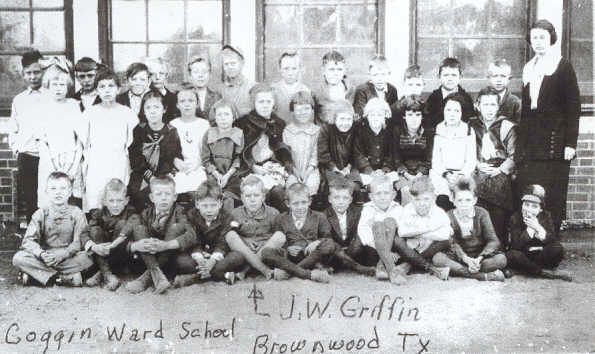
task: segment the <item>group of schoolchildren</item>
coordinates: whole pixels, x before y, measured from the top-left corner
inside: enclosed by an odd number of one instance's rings
[[[123,273],[137,276],[125,286],[131,293],[139,293],[153,286],[157,293],[211,279],[232,284],[253,272],[277,281],[294,277],[327,283],[333,271],[347,270],[402,285],[411,271],[425,271],[445,281],[450,276],[500,281],[517,272],[545,278],[572,280],[567,274],[554,270],[565,254],[544,204],[545,190],[539,185],[527,186],[518,197],[514,193],[516,127],[520,113],[520,100],[507,89],[512,67],[503,59],[488,65],[489,84],[473,99],[460,87],[461,65],[456,58],[445,58],[439,68],[440,85],[424,103],[420,95],[424,86],[420,68],[415,64],[405,71],[402,98],[388,81],[390,72],[386,58],[377,55],[369,62],[369,81],[354,88],[345,81],[346,60],[337,50],[323,55],[321,85],[312,91],[299,79],[300,57],[296,52],[283,52],[278,63],[281,80],[272,84],[254,83],[242,76],[244,56],[239,49],[226,44],[221,52],[224,81],[215,89],[209,88],[211,65],[208,57],[194,57],[187,65],[189,79],[176,94],[167,88],[168,66],[161,58],[131,64],[126,71],[126,91],[119,93],[119,78],[111,69],[88,58],[81,58],[73,68],[81,89],[71,96],[72,83],[69,64],[55,59],[46,67],[38,51],[23,55],[23,74],[29,88],[13,100],[11,145],[18,156],[22,184],[38,193],[31,198],[21,187],[19,197],[34,203],[20,249],[12,262],[22,273],[23,283],[102,286],[113,291],[120,286]],[[36,186],[29,171],[36,171]]]

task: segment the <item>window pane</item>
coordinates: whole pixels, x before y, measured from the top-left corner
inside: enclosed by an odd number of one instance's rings
[[[155,45],[149,45],[149,56],[154,57],[160,57],[168,62],[169,72],[169,82],[179,82],[183,81],[186,59],[186,45],[180,44],[157,44]]]
[[[120,0],[112,0],[112,39],[115,41],[143,41],[147,38],[145,32],[146,26],[146,19],[144,15],[145,11],[145,2],[141,0],[126,1]]]
[[[150,1],[148,7],[148,12],[149,40],[184,40],[185,36],[184,29],[184,5],[183,1],[177,0],[172,0],[168,1]]]
[[[187,5],[187,14],[188,38],[194,40],[206,40],[219,41],[223,38],[222,31],[223,26],[222,11],[222,3],[219,1],[189,1]]]
[[[342,43],[360,44],[371,43],[372,45],[375,41],[377,14],[375,5],[370,4],[366,6],[340,6],[339,9],[341,16],[341,30],[340,39]]]
[[[450,12],[451,0],[418,0],[417,4],[417,30],[419,35],[422,36],[428,34],[442,34],[447,35],[450,31]]]
[[[113,67],[116,72],[120,73],[125,72],[128,65],[134,62],[142,61],[146,56],[146,46],[143,44],[113,44]]]
[[[63,0],[33,0],[33,7],[47,8],[48,7],[61,7],[65,4]]]
[[[299,45],[300,41],[298,30],[298,14],[296,6],[265,6],[265,29],[266,45],[286,45],[290,43],[295,45]]]
[[[571,57],[571,61],[577,75],[578,81],[593,81],[593,41],[575,41],[570,42]]]
[[[482,78],[486,76],[488,64],[497,57],[506,59],[512,64],[512,77],[520,77],[521,66],[524,61],[524,55],[525,41],[512,39],[505,40],[499,39],[494,40],[482,39],[467,39],[463,40],[454,40],[454,56],[460,60],[463,66],[463,75],[467,78]]]
[[[64,22],[64,12],[50,12],[44,11],[42,12],[34,12],[33,15],[34,43],[34,47],[40,50],[57,51],[65,51],[65,36],[64,31],[65,27]]]
[[[455,0],[452,6],[448,17],[452,22],[451,32],[455,35],[486,35],[489,33],[488,22],[489,21],[488,4],[488,0]]]
[[[524,37],[526,29],[526,20],[527,14],[526,1],[520,0],[494,0],[493,3],[492,13],[489,17],[490,24],[489,25],[492,34],[518,34]]]
[[[592,39],[593,35],[593,5],[591,0],[574,0],[570,2],[571,6],[571,34],[572,38]]]
[[[29,7],[29,0],[3,0],[1,4],[0,3],[0,7],[4,8],[7,7]]]
[[[418,39],[417,60],[418,64],[422,70],[424,79],[435,78],[437,75],[439,65],[443,58],[448,57],[448,40],[442,39]]]
[[[219,56],[218,54],[220,50],[221,46],[220,44],[200,44],[196,45],[189,45],[189,58],[200,55],[209,57],[211,64],[211,72],[209,84],[212,88],[217,83],[221,82],[221,77],[222,69]],[[188,79],[186,70],[185,75],[187,81]],[[185,63],[184,65],[184,71],[187,68]]]
[[[336,7],[324,6],[320,6],[318,7],[310,7],[304,8],[303,20],[304,22],[304,34],[305,42],[309,44],[332,44],[336,42],[336,34],[337,16],[338,16]]]
[[[29,47],[30,46],[29,23],[29,14],[26,12],[0,12],[0,49],[5,50],[12,50]]]
[[[20,56],[0,56],[0,107],[10,107],[12,97],[25,88],[25,85],[20,73],[21,66],[20,61]]]

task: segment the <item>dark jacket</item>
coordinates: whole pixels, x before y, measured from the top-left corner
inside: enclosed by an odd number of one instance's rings
[[[353,150],[354,136],[354,129],[353,127],[348,131],[344,133],[339,131],[334,124],[328,124],[321,127],[318,139],[317,148],[319,168],[324,171],[333,170],[335,167],[341,170],[350,164],[354,168]]]
[[[510,219],[508,227],[509,249],[516,250],[527,253],[530,247],[537,247],[546,245],[558,241],[558,235],[553,225],[552,218],[549,212],[543,210],[537,217],[538,222],[546,230],[546,238],[542,241],[534,237],[530,238],[527,232],[527,228],[524,222],[520,211],[517,211]]]
[[[521,99],[515,95],[511,93],[509,89],[507,88],[505,93],[500,103],[500,107],[498,111],[497,116],[504,116],[512,121],[517,124],[520,122],[521,112]]]
[[[286,237],[285,247],[296,245],[302,247],[306,247],[309,243],[322,238],[330,238],[331,228],[324,214],[320,212],[309,210],[309,211],[304,224],[300,230],[296,228],[293,218],[289,212],[282,213],[276,217],[273,228],[273,232],[279,231],[284,233]]]
[[[359,172],[364,173],[371,173],[376,170],[381,169],[386,172],[391,171],[396,171],[401,164],[400,155],[398,149],[398,133],[395,128],[388,125],[384,128],[376,135],[370,128],[367,119],[362,119],[356,123],[355,129],[354,148],[354,163]]]
[[[477,162],[485,162],[490,164],[494,167],[499,167],[507,175],[511,175],[515,169],[514,157],[517,143],[517,126],[505,116],[498,116],[495,120],[488,128],[480,117],[471,117],[468,124],[474,130],[476,138],[477,158]],[[495,148],[497,157],[486,161],[481,155],[483,139],[487,133]]]
[[[87,241],[91,240],[97,243],[113,241],[121,234],[125,235],[131,239],[131,237],[134,225],[139,222],[139,217],[134,207],[128,204],[120,214],[115,216],[110,213],[107,207],[97,208],[90,211],[90,215],[88,223],[89,234],[88,238],[81,237],[81,244],[84,248]],[[101,237],[97,236],[101,234]],[[98,239],[103,237],[104,239]]]
[[[209,114],[212,107],[215,103],[223,97],[218,92],[214,91],[207,87],[206,92],[204,106],[204,110],[201,110],[200,103],[197,107],[196,112],[196,117],[201,117],[208,120],[212,126],[215,126],[215,121],[210,119]]]
[[[129,193],[140,191],[143,179],[148,183],[152,176],[161,176],[166,175],[174,171],[174,158],[178,158],[183,159],[179,137],[176,129],[168,124],[165,124],[161,131],[161,139],[158,144],[159,152],[158,160],[156,168],[150,165],[146,155],[149,145],[152,144],[151,129],[147,123],[140,123],[133,129],[133,141],[129,149],[129,155],[131,171],[129,186]]]
[[[359,206],[351,204],[346,211],[346,222],[347,226],[346,239],[343,240],[338,217],[331,205],[323,211],[331,227],[330,235],[336,243],[343,247],[347,247],[354,240],[358,238],[357,232],[358,224],[360,219],[362,208]]]
[[[498,252],[500,248],[500,242],[496,234],[488,212],[483,208],[475,206],[475,215],[473,219],[473,229],[470,235],[463,237],[461,229],[457,219],[454,214],[454,210],[450,210],[448,213],[454,233],[452,238],[453,242],[452,246],[455,253],[461,260],[462,252],[466,255],[473,258],[480,256],[488,257]]]
[[[196,232],[197,236],[197,244],[193,251],[194,252],[204,251],[212,254],[213,253],[218,252],[224,255],[229,251],[229,249],[224,236],[233,228],[232,224],[233,218],[228,212],[221,208],[217,217],[208,227],[205,220],[198,209],[192,208],[188,213],[188,220]]]
[[[562,58],[552,75],[544,77],[538,97],[537,109],[531,111],[531,100],[529,94],[529,84],[523,86],[521,119],[519,129],[518,153],[517,157],[521,160],[563,160],[565,146],[576,148],[578,135],[580,114],[580,96],[575,71],[568,60]]]
[[[180,117],[180,112],[177,106],[177,94],[165,87],[166,92],[164,97],[166,108],[164,115],[163,122],[168,123],[175,118]],[[152,88],[154,91],[158,89]]]
[[[356,87],[353,105],[355,112],[359,117],[363,117],[364,109],[365,105],[371,98],[378,97],[376,90],[374,86],[371,82],[367,82]],[[385,100],[388,104],[390,106],[399,100],[397,90],[394,86],[387,82],[387,91],[385,94]]]
[[[431,93],[427,100],[425,105],[424,124],[424,128],[428,129],[433,132],[435,131],[436,125],[444,120],[444,99],[442,93],[441,87],[439,87]],[[458,93],[464,97],[465,103],[462,108],[462,121],[467,122],[469,117],[475,115],[473,100],[469,94],[460,86],[458,86]]]
[[[163,230],[159,230],[155,229],[154,225],[156,214],[155,206],[151,203],[141,214],[140,221],[147,229],[148,233],[147,237],[154,237],[163,240],[170,227],[175,224],[184,229],[184,233],[175,238],[178,242],[180,246],[179,251],[182,251],[190,249],[197,244],[197,239],[195,231],[188,221],[186,213],[183,207],[174,203],[174,204],[166,221]]]
[[[407,130],[405,119],[399,119],[395,129],[396,135],[398,138],[397,144],[401,161],[401,165],[397,168],[397,172],[407,172],[413,175],[420,173],[427,176],[431,167],[432,141],[433,141],[432,137],[427,130],[422,127],[421,126],[419,135],[415,137],[410,136]]]
[[[242,152],[241,165],[238,175],[243,176],[252,172],[252,167],[255,163],[252,153],[252,149],[256,144],[263,133],[267,135],[269,140],[269,148],[273,151],[275,159],[289,171],[292,169],[293,161],[290,148],[283,142],[282,134],[285,127],[285,122],[273,113],[270,119],[268,120],[260,116],[253,110],[248,114],[235,121],[233,125],[243,130],[244,136],[244,148]]]
[[[73,98],[79,101],[79,107],[82,113],[83,111],[84,113],[85,108],[82,102],[81,95],[82,97],[82,90],[78,90],[80,91],[75,92],[73,96]],[[100,99],[99,95],[97,95],[93,103],[93,105],[95,105],[101,103],[101,99]]]

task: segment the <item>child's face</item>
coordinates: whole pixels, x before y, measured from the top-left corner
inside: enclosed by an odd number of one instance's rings
[[[107,191],[104,196],[103,205],[109,210],[110,214],[115,216],[120,215],[128,203],[128,198],[125,194],[125,192]]]
[[[462,115],[462,111],[460,103],[452,100],[448,100],[444,108],[444,120],[447,126],[454,126],[458,124],[461,120]]]
[[[405,96],[412,95],[421,95],[424,87],[424,83],[423,78],[419,77],[411,77],[413,78],[409,78],[405,79],[404,86]]]
[[[68,91],[68,83],[66,79],[61,77],[62,78],[56,78],[52,79],[49,83],[49,87],[48,87],[50,94],[53,98],[57,100],[61,100],[65,98]]]
[[[491,66],[490,71],[488,75],[490,85],[498,92],[502,92],[507,88],[510,78],[511,71],[510,67]]]
[[[190,78],[194,86],[198,88],[202,88],[206,87],[209,81],[210,77],[210,72],[209,65],[205,62],[196,62],[191,65],[190,70]]]
[[[412,130],[413,131],[417,131],[421,125],[422,119],[422,112],[418,111],[409,111],[409,110],[405,112],[405,119],[408,129]]]
[[[280,73],[282,78],[284,82],[288,84],[292,84],[298,81],[299,77],[300,69],[300,59],[296,56],[289,57],[285,56],[281,61],[280,66]]]
[[[352,195],[348,189],[337,189],[331,188],[329,192],[329,202],[335,211],[340,214],[344,214],[347,210],[352,201]]]
[[[538,55],[544,55],[547,51],[550,46],[550,35],[548,31],[540,28],[535,28],[530,30],[530,40],[531,46],[534,52]]]
[[[372,129],[378,129],[384,126],[385,121],[386,117],[386,112],[382,109],[378,108],[380,109],[374,109],[368,112],[367,119],[369,124]]]
[[[348,112],[340,112],[336,114],[335,120],[335,124],[337,128],[340,132],[346,132],[350,130],[353,125],[353,114],[352,114]]]
[[[480,97],[479,104],[479,110],[483,119],[489,121],[495,120],[499,107],[498,100],[499,99],[497,95],[484,95]]]
[[[224,130],[231,128],[233,123],[233,116],[232,109],[229,107],[225,106],[223,107],[217,108],[215,114],[215,121],[218,127]]]
[[[323,75],[327,83],[331,85],[336,85],[340,83],[343,79],[345,74],[345,63],[341,62],[331,62],[326,63],[323,67]]]
[[[97,88],[96,88],[98,95],[103,103],[114,103],[115,99],[118,92],[118,86],[114,80],[111,79],[107,80],[102,80],[97,83]]]
[[[370,199],[376,206],[382,210],[387,210],[391,203],[395,199],[396,193],[391,183],[388,182],[383,184],[372,186],[371,184],[371,190],[369,194]]]
[[[292,215],[297,218],[306,218],[307,214],[310,204],[310,196],[306,193],[294,193],[289,195],[288,206]]]
[[[176,200],[176,196],[175,189],[173,185],[154,185],[151,187],[151,191],[149,195],[151,201],[155,206],[156,210],[162,212],[168,212],[173,206]]]
[[[149,125],[153,126],[158,124],[162,122],[164,111],[164,107],[160,99],[156,98],[151,98],[146,100],[144,104],[144,112]]]
[[[255,96],[255,100],[254,104],[256,112],[261,116],[266,118],[270,117],[274,107],[275,102],[273,92],[260,92]]]
[[[136,95],[140,95],[144,93],[148,89],[150,82],[149,77],[149,73],[146,71],[142,71],[137,73],[128,79],[128,84],[132,93]]]
[[[38,63],[34,63],[24,68],[23,69],[22,73],[25,81],[28,86],[33,89],[36,89],[40,87],[42,82],[43,71],[41,65]]]
[[[426,216],[429,212],[432,206],[435,202],[436,197],[433,192],[424,192],[416,196],[412,197],[411,203],[413,203],[415,209],[417,214],[421,216]]]
[[[222,206],[222,202],[220,200],[209,197],[205,197],[207,198],[200,199],[196,201],[195,206],[199,211],[201,215],[205,220],[210,222],[216,219]]]
[[[88,92],[92,91],[93,90],[94,82],[96,75],[96,70],[89,70],[91,71],[81,72],[76,72],[76,77],[83,91]]]
[[[227,54],[222,56],[222,62],[224,74],[227,77],[231,79],[238,77],[241,73],[243,65],[242,61],[237,55],[233,54]]]
[[[460,191],[456,191],[454,195],[454,200],[453,202],[456,208],[462,211],[467,212],[473,209],[477,201],[477,199],[473,192],[466,190],[462,190]]]
[[[261,185],[248,185],[243,188],[241,194],[241,198],[244,205],[248,211],[253,213],[259,210],[264,204],[265,198],[265,194]]]
[[[195,93],[189,90],[183,90],[178,93],[177,98],[177,106],[180,111],[182,116],[187,117],[191,117],[195,116],[197,106],[198,102],[197,101],[197,97]]]
[[[67,203],[72,191],[70,182],[64,178],[59,178],[57,179],[48,179],[46,188],[46,192],[50,201],[54,205],[64,205]]]
[[[296,105],[295,104],[293,114],[294,112],[294,116],[296,123],[301,124],[305,124],[309,123],[314,120],[313,119],[313,109],[311,105],[307,104],[299,104],[301,105]]]
[[[522,202],[521,211],[523,217],[528,218],[533,218],[537,217],[542,210],[541,205],[538,203],[526,200]]]
[[[154,87],[161,90],[165,87],[165,85],[168,75],[168,73],[165,66],[163,65],[154,64],[149,67],[150,72],[149,75],[152,83]]]
[[[449,91],[456,89],[460,81],[460,73],[458,68],[444,67],[440,74],[440,79],[442,87]]]
[[[374,86],[378,90],[384,90],[386,87],[388,79],[390,72],[387,68],[380,66],[374,65],[369,69],[369,73],[370,81]]]

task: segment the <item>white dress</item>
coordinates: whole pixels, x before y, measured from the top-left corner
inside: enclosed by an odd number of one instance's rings
[[[129,108],[119,104],[107,108],[100,104],[89,108],[83,113],[84,121],[84,133],[83,137],[84,155],[84,174],[86,191],[83,200],[83,210],[87,212],[92,209],[101,207],[103,191],[108,181],[116,177],[128,185],[130,170],[130,166],[128,154],[128,148],[132,143],[134,127],[138,124],[138,116]]]
[[[38,143],[39,151],[38,188],[38,207],[47,206],[48,201],[46,191],[47,178],[53,172],[60,171],[69,175],[73,184],[72,193],[74,197],[81,198],[83,189],[81,170],[82,147],[80,137],[81,130],[83,125],[83,120],[78,101],[68,98],[64,102],[58,102],[50,98],[39,105],[40,113],[43,113],[43,119],[38,120],[39,139]]]
[[[201,161],[201,148],[204,135],[211,126],[207,120],[200,118],[191,122],[185,122],[180,118],[176,118],[169,123],[177,130],[181,145],[183,158],[185,162],[189,161],[193,163],[194,168],[187,173],[180,171],[176,172],[174,178],[176,185],[176,193],[183,193],[195,191],[202,182],[206,181],[207,176]]]

